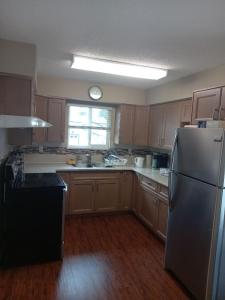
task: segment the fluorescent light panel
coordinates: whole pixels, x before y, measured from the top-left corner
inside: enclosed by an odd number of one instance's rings
[[[137,78],[157,80],[167,76],[167,70],[136,65],[130,64],[111,61],[95,59],[87,57],[79,56],[74,56],[73,62],[71,68],[83,70],[103,73],[123,76]]]

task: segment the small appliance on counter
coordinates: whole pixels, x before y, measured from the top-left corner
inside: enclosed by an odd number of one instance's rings
[[[152,168],[155,169],[163,168],[167,168],[168,164],[168,154],[157,153],[153,153],[152,160]]]
[[[151,168],[152,162],[152,155],[146,155],[145,164],[146,168]]]
[[[144,157],[135,157],[134,163],[135,161],[135,167],[142,168],[144,164]]]

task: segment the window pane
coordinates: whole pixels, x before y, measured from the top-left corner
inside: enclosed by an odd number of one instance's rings
[[[69,125],[72,126],[88,126],[90,125],[89,118],[89,108],[87,107],[70,106],[69,111]]]
[[[88,146],[88,131],[90,130],[86,129],[70,128],[69,127],[68,138],[68,145],[71,146],[82,146],[80,147]]]
[[[107,131],[105,130],[92,129],[91,132],[91,145],[107,145]]]
[[[96,108],[92,108],[92,122],[91,126],[104,127],[108,127],[110,122],[110,111],[107,109]]]

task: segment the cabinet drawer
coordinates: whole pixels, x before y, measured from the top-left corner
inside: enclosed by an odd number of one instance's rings
[[[153,191],[157,191],[157,183],[154,181],[148,178],[143,176],[143,177],[140,178],[140,182],[142,186]]]
[[[159,185],[159,192],[158,192],[160,196],[165,197],[163,198],[168,198],[168,187],[161,185]]]
[[[103,172],[99,171],[89,172],[83,171],[85,172],[71,172],[70,176],[70,180],[85,179],[97,179],[114,178],[119,178],[120,176],[120,174],[121,173],[112,171],[108,172]]]

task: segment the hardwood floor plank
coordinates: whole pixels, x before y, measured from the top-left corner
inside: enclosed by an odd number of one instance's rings
[[[63,262],[55,262],[9,269],[0,271],[0,300],[89,300],[185,300],[189,298],[185,292],[172,276],[163,269],[164,251],[164,245],[132,215],[115,216],[77,217],[66,220],[65,229],[65,239],[64,258]]]

